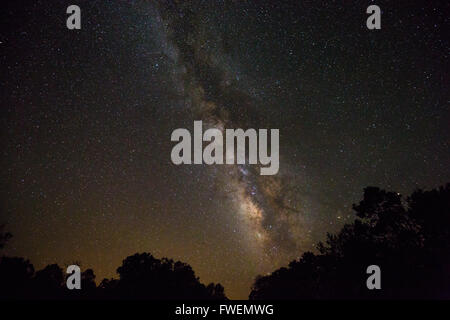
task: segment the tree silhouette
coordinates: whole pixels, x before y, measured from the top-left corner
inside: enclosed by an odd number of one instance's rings
[[[36,272],[33,281],[33,291],[37,298],[44,299],[51,299],[62,298],[62,293],[64,282],[64,278],[63,270],[56,264],[52,264],[47,266],[43,269]]]
[[[147,252],[127,257],[118,269],[119,279],[103,279],[97,288],[95,281],[95,275],[93,269],[87,269],[81,273],[81,290],[69,290],[66,286],[67,276],[57,264],[52,264],[36,272],[32,264],[26,259],[14,257],[1,257],[0,262],[0,299],[226,299],[223,285],[211,283],[206,286],[201,283],[190,266],[185,263],[165,258],[157,259]]]
[[[135,299],[225,299],[223,286],[211,284],[207,287],[200,283],[193,270],[189,265],[179,261],[174,261],[166,258],[158,259],[147,253],[142,253],[127,257],[117,271],[120,277],[118,281],[104,280],[101,286],[107,291],[107,296],[112,297]]]
[[[353,205],[357,218],[352,224],[346,224],[337,235],[327,234],[327,242],[318,244],[318,254],[304,253],[300,259],[290,263],[288,267],[277,270],[270,275],[256,278],[249,299],[341,299],[350,298],[354,299],[381,298],[450,298],[450,276],[448,272],[450,265],[450,183],[444,187],[426,192],[419,190],[415,192],[404,203],[400,194],[369,187],[364,190],[363,200],[357,205]],[[366,286],[366,268],[373,264],[380,266],[382,273],[382,290],[368,290]]]
[[[4,229],[5,225],[3,224],[4,225],[0,225],[0,249],[3,249],[6,243],[12,236],[10,233],[6,232],[4,232]]]
[[[92,269],[88,269],[83,272],[82,271],[81,280],[81,286],[83,289],[84,290],[92,292],[96,289],[96,285],[95,280],[96,277],[93,270]]]
[[[7,298],[11,299],[20,298],[25,298],[29,297],[32,283],[31,281],[34,274],[34,267],[29,261],[19,257],[0,257],[0,298],[3,299]]]

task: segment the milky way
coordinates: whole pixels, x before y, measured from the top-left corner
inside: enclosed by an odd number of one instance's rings
[[[159,29],[163,32],[161,36],[164,53],[172,59],[174,79],[183,95],[183,103],[191,109],[195,117],[205,122],[207,127],[221,128],[248,128],[257,125],[256,103],[246,88],[240,88],[235,82],[240,73],[237,64],[224,52],[222,35],[209,23],[193,24],[197,21],[202,21],[190,5],[186,4],[161,6],[164,18],[157,14],[156,20],[161,23]],[[259,177],[255,170],[247,165],[235,165],[231,167],[227,166],[213,172],[224,188],[219,192],[228,194],[235,204],[230,212],[241,216],[245,227],[244,232],[248,234],[249,243],[271,257],[276,259],[279,249],[291,251],[298,249],[298,244],[307,237],[304,219],[301,218],[304,213],[296,209],[295,199],[288,199],[289,203],[286,203],[286,181],[290,178],[288,173],[279,177]]]

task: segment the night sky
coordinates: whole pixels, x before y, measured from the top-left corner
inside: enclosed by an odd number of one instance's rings
[[[64,266],[78,260],[83,268],[94,268],[99,283],[104,277],[117,277],[115,271],[125,257],[138,252],[151,252],[156,258],[167,257],[190,263],[202,283],[221,282],[229,298],[247,298],[254,278],[286,265],[325,238],[326,232],[335,232],[354,218],[350,205],[361,200],[363,188],[370,185],[407,194],[417,188],[433,188],[450,181],[449,80],[448,1],[375,1],[382,9],[381,30],[366,29],[366,9],[372,1],[58,1],[16,1],[1,1],[0,27],[1,142],[2,146],[0,186],[1,200],[0,221],[13,236],[4,254],[27,257],[38,269],[53,262]],[[280,132],[280,172],[273,176],[261,176],[256,165],[173,165],[170,158],[172,130],[179,128],[193,129],[193,120],[202,120],[207,126],[225,128],[278,128]],[[81,7],[81,30],[66,29],[66,7],[74,3]]]

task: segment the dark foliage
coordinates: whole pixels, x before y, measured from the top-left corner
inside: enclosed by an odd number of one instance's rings
[[[318,243],[318,255],[307,251],[299,260],[291,262],[288,267],[277,270],[270,275],[256,278],[249,299],[367,299],[371,298],[394,299],[450,299],[450,183],[440,189],[425,192],[420,190],[415,192],[403,202],[400,194],[369,187],[364,190],[364,198],[359,204],[352,206],[358,218],[352,223],[345,225],[337,235],[328,234],[326,243]],[[368,266],[376,264],[381,268],[381,290],[368,290],[366,284],[367,275],[366,270]]]
[[[127,257],[117,271],[120,277],[119,280],[104,280],[100,286],[109,297],[127,299],[225,299],[224,290],[220,284],[211,284],[206,287],[200,283],[190,265],[179,261],[174,262],[173,260],[165,258],[157,259],[148,253],[142,253]]]
[[[0,249],[2,249],[7,241],[13,236],[9,233],[5,232],[3,232],[4,228],[4,225],[0,225]]]
[[[223,286],[211,283],[207,286],[200,283],[191,267],[187,264],[165,258],[158,260],[148,253],[143,253],[127,257],[116,271],[120,274],[120,279],[104,279],[97,288],[95,281],[95,275],[92,269],[85,270],[81,275],[81,290],[69,290],[66,286],[66,275],[57,264],[48,265],[44,269],[34,272],[33,266],[29,261],[22,258],[10,257],[0,257],[0,299],[131,299],[226,299]]]

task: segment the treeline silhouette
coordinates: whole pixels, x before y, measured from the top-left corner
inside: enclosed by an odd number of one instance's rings
[[[352,206],[358,218],[351,224],[346,224],[337,235],[328,234],[326,243],[319,243],[317,247],[319,253],[305,252],[299,260],[292,261],[288,267],[278,269],[270,275],[257,277],[249,297],[251,299],[414,299],[450,299],[450,183],[443,187],[425,192],[420,190],[415,192],[404,201],[399,193],[385,191],[375,187],[369,187],[364,190],[363,200],[357,205]],[[378,265],[381,270],[381,290],[368,290],[366,283],[367,277],[366,270],[369,265]]]
[[[337,235],[327,234],[327,242],[318,244],[317,253],[307,252],[300,258],[266,276],[258,276],[253,285],[249,298],[254,300],[263,299],[450,299],[450,183],[443,187],[429,191],[418,190],[404,200],[399,193],[385,191],[375,187],[365,188],[362,202],[352,206],[357,216],[353,223],[345,225]],[[33,264],[21,257],[0,257],[0,299],[226,299],[223,286],[219,284],[202,285],[189,264],[165,258],[157,259],[147,252],[126,257],[117,271],[119,279],[105,279],[96,286],[94,270],[88,269],[81,274],[81,290],[68,290],[66,286],[66,273],[55,263],[35,272]],[[368,290],[366,283],[368,276],[366,270],[369,265],[378,265],[381,269],[381,290]],[[0,250],[12,236],[0,227]]]
[[[200,283],[191,267],[185,263],[165,258],[158,259],[147,253],[138,253],[126,258],[118,269],[119,279],[105,279],[97,286],[95,282],[95,275],[93,269],[88,269],[81,273],[81,290],[68,290],[66,284],[67,274],[56,264],[48,265],[43,269],[35,272],[32,264],[27,260],[17,257],[0,257],[0,299],[28,299],[32,300],[51,299],[63,300],[80,299],[119,299],[123,300],[130,299],[138,300],[147,299],[220,300],[227,299],[222,285],[211,283],[206,286]]]

